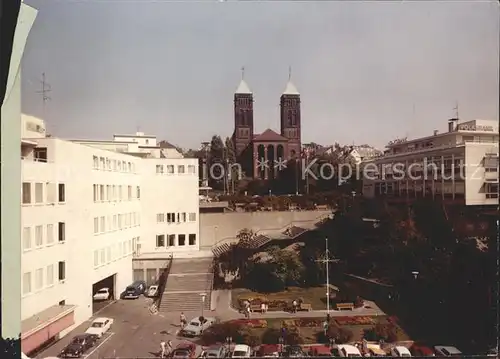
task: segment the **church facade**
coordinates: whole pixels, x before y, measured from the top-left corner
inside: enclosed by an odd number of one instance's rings
[[[254,103],[253,94],[243,77],[234,95],[234,130],[232,138],[237,160],[241,165],[247,177],[252,177],[256,179],[267,180],[277,178],[278,172],[288,160],[299,157],[301,152],[301,104],[300,95],[290,78],[280,99],[280,134],[269,128],[259,134],[254,133]]]

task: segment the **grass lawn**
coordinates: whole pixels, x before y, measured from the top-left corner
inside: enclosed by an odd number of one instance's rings
[[[277,300],[285,300],[291,304],[294,299],[302,298],[305,303],[311,304],[313,310],[322,310],[326,309],[326,287],[312,287],[308,288],[294,287],[289,287],[286,291],[271,293],[260,293],[245,289],[232,289],[232,304],[233,308],[238,309],[240,300],[260,297],[261,298],[265,298],[270,301]],[[331,291],[332,297],[334,297],[333,289]]]

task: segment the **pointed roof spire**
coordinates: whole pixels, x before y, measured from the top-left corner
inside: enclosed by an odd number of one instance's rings
[[[285,89],[283,93],[283,95],[300,95],[300,94],[297,89],[293,84],[291,81],[292,68],[293,67],[289,66],[289,71],[288,82]]]
[[[244,79],[245,69],[245,67],[242,67],[241,70],[241,80],[239,85],[235,93],[238,94],[252,94],[252,92],[247,84]]]

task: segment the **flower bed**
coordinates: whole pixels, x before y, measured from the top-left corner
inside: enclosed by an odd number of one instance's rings
[[[252,328],[267,328],[268,326],[267,320],[263,319],[237,319],[230,322],[237,324],[245,326]]]
[[[344,317],[334,317],[334,319],[338,325],[368,325],[372,325],[376,324],[375,320],[373,318],[366,316],[353,316],[349,317],[348,316]]]

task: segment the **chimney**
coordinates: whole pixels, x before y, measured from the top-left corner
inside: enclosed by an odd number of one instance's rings
[[[458,118],[448,119],[448,132],[454,132],[456,129],[456,123],[458,122]]]
[[[434,134],[435,137],[438,133],[438,130],[434,130],[433,134]]]

